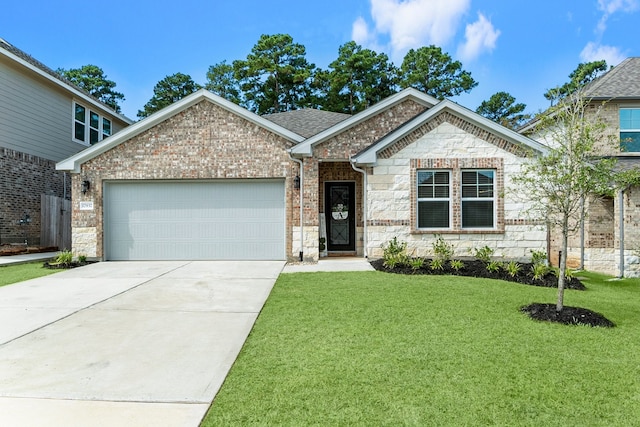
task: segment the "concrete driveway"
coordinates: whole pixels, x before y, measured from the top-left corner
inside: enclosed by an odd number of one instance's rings
[[[174,261],[170,262],[114,262],[98,263],[33,280],[0,288],[0,426],[197,426],[217,393],[251,329],[285,262]]]

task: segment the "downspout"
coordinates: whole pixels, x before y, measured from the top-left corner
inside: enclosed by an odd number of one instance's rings
[[[299,174],[300,180],[300,185],[299,192],[300,190],[299,201],[299,211],[300,233],[300,242],[299,261],[303,262],[303,239],[304,235],[303,216],[303,206],[304,182],[304,174],[303,161],[299,159],[294,158],[289,150],[288,152],[290,159],[299,164],[300,170]]]
[[[585,254],[585,199],[583,196],[581,199],[581,217],[580,222],[581,220],[580,229],[580,263],[579,270],[584,270]]]
[[[354,171],[362,173],[363,177],[363,240],[363,253],[365,258],[368,258],[368,252],[367,245],[368,241],[367,226],[367,213],[368,209],[367,204],[367,188],[368,184],[366,171],[355,166],[355,162],[350,158],[350,163]]]
[[[619,192],[619,223],[619,231],[620,235],[619,239],[620,243],[620,250],[619,257],[620,255],[619,266],[619,278],[624,278],[624,216],[624,190],[620,189]]]

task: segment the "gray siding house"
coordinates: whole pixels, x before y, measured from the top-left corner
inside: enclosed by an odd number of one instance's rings
[[[55,170],[55,163],[79,152],[117,132],[133,122],[62,78],[55,72],[19,49],[0,38],[0,244],[23,242],[27,236],[30,244],[37,244],[40,238],[41,218],[41,198],[42,194],[70,199],[70,178],[67,173]]]

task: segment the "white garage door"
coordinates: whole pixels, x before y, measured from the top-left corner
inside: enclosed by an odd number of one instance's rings
[[[220,180],[216,181],[164,181],[110,182],[105,184],[104,199],[104,231],[105,259],[113,260],[285,260],[285,197],[283,180]]]

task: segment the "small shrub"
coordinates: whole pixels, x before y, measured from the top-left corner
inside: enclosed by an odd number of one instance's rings
[[[73,259],[73,254],[72,252],[68,250],[63,250],[65,251],[60,252],[56,258],[55,261],[56,263],[63,264],[67,265],[72,263]]]
[[[454,251],[453,245],[446,242],[440,235],[436,235],[436,241],[432,245],[435,256],[435,258],[441,259],[445,262],[449,261],[453,257]]]
[[[521,269],[521,265],[517,262],[512,260],[508,263],[504,264],[504,268],[507,273],[510,277],[514,277],[519,273]]]
[[[383,257],[401,254],[405,253],[406,249],[407,243],[398,241],[397,237],[394,238],[385,245],[385,244],[382,245],[383,253]]]
[[[498,272],[502,266],[502,263],[498,261],[491,261],[486,264],[486,268],[488,272],[494,273]]]
[[[78,262],[82,264],[86,263],[87,259],[87,256],[82,254],[80,255],[78,255]]]
[[[431,260],[430,264],[430,268],[433,270],[443,270],[444,268],[444,260],[443,260],[439,258],[435,258]]]
[[[575,276],[575,275],[574,271],[568,268],[566,268],[565,271],[565,279],[568,281],[572,280]],[[559,277],[559,272],[560,272],[559,268],[555,267],[553,269],[554,276]]]
[[[531,250],[531,260],[532,264],[542,264],[546,265],[547,263],[547,255],[545,251]]]
[[[494,253],[493,249],[487,246],[483,246],[485,247],[474,249],[473,252],[473,256],[479,260],[487,264],[489,264]]]
[[[532,266],[532,273],[533,277],[535,280],[539,280],[543,278],[547,273],[549,269],[545,264],[537,263],[536,265],[535,262]]]
[[[383,265],[388,268],[395,268],[396,266],[400,266],[408,262],[408,258],[406,254],[406,250],[407,242],[399,242],[395,236],[387,245],[382,244],[383,254]]]
[[[408,262],[409,265],[413,271],[416,271],[422,268],[424,264],[424,259],[419,257],[415,258],[411,258]]]
[[[456,259],[452,259],[450,262],[450,266],[454,271],[458,271],[464,268],[464,263],[460,260]]]

